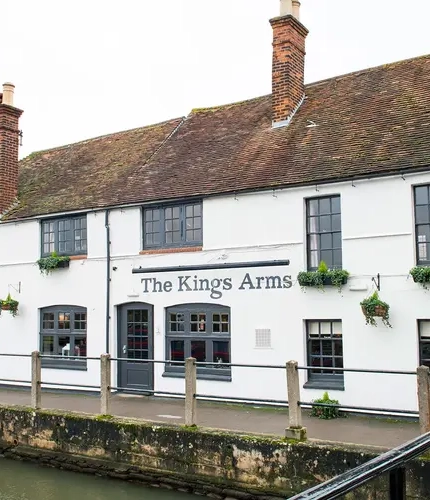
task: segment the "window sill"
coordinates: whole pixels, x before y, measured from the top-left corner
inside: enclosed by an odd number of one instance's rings
[[[83,260],[87,259],[87,255],[71,255],[70,258],[71,261],[76,260]]]
[[[194,246],[192,247],[181,247],[165,248],[153,249],[143,250],[138,253],[141,255],[164,254],[176,253],[197,252],[202,251],[203,247],[201,246]]]
[[[326,381],[307,381],[303,386],[304,389],[314,389],[329,390],[333,390],[344,391],[345,389],[344,383],[339,381],[332,381],[334,382]]]
[[[199,373],[201,374],[197,374],[197,379],[200,380],[210,380],[224,382],[229,382],[233,381],[231,375],[219,375],[203,374]],[[185,377],[184,373],[174,372],[164,372],[161,377],[170,378],[180,378],[184,379]]]

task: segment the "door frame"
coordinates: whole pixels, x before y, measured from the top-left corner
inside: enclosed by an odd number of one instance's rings
[[[149,359],[154,359],[154,305],[144,302],[138,302],[134,301],[117,305],[117,357],[122,359],[123,355],[121,348],[122,344],[122,329],[121,324],[124,317],[124,312],[126,309],[148,309],[150,318],[149,325],[151,331],[152,347],[152,357],[149,356],[150,354],[148,348],[148,354]],[[118,389],[118,392],[122,392],[126,393],[127,389],[122,384],[122,372],[120,362],[117,363],[117,387],[123,387],[123,389]],[[154,390],[154,363],[148,363],[151,365],[148,370],[151,382],[149,390]],[[142,394],[152,394],[142,389]],[[130,393],[136,394],[140,394],[134,390]]]

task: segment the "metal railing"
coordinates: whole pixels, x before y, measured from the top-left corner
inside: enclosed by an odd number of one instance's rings
[[[292,497],[288,500],[335,500],[353,491],[357,491],[361,487],[385,474],[389,473],[389,481],[388,486],[389,500],[406,500],[406,474],[405,465],[409,462],[418,457],[430,449],[430,431],[363,464],[357,467],[306,491]]]
[[[289,408],[286,436],[297,439],[306,439],[306,431],[302,423],[303,408],[324,407],[336,408],[342,411],[352,411],[380,413],[419,417],[421,433],[430,432],[430,396],[429,367],[419,367],[416,372],[410,371],[345,368],[317,367],[318,371],[323,371],[347,373],[380,374],[396,376],[413,376],[417,378],[419,412],[407,409],[394,409],[379,407],[356,406],[345,404],[328,404],[302,400],[299,372],[303,370],[309,371],[317,368],[310,366],[299,366],[297,362],[290,361],[284,365],[266,365],[235,363],[222,363],[223,368],[283,370],[286,374],[286,389],[287,399],[256,398],[240,396],[219,396],[197,392],[197,368],[202,367],[219,367],[220,363],[198,362],[193,358],[189,358],[184,361],[162,360],[140,360],[120,357],[116,358],[106,354],[96,357],[67,356],[67,360],[90,361],[100,362],[100,385],[90,385],[79,383],[64,383],[42,380],[42,359],[64,360],[64,356],[44,355],[35,350],[32,354],[12,354],[0,353],[0,357],[23,358],[31,358],[31,380],[0,379],[0,383],[4,382],[31,385],[31,404],[33,408],[41,408],[42,388],[65,388],[92,389],[100,392],[100,414],[110,414],[112,394],[116,391],[123,391],[142,394],[185,398],[185,425],[197,425],[197,400],[232,402],[249,404],[274,405]],[[112,362],[127,362],[151,364],[161,364],[184,367],[185,385],[183,392],[129,388],[112,385]]]

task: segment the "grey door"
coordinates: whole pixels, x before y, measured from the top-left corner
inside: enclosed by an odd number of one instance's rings
[[[129,389],[146,391],[145,390],[153,390],[153,364],[145,362],[144,360],[153,359],[153,308],[151,305],[139,303],[132,303],[121,306],[119,313],[118,344],[119,358],[127,358],[127,361],[120,361],[118,373],[119,377],[119,386],[125,390]]]

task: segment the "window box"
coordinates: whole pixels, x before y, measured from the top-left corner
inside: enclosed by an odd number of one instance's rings
[[[300,272],[297,277],[300,286],[304,289],[307,287],[314,287],[322,289],[326,286],[333,286],[337,287],[340,293],[342,286],[346,284],[349,276],[348,270],[336,269],[331,270],[327,268],[325,262],[321,262],[317,270],[316,271]]]
[[[37,261],[41,274],[45,274],[47,275],[53,270],[59,268],[68,268],[70,264],[70,256],[58,256],[55,251],[48,257],[43,257]]]
[[[329,275],[325,276],[323,280],[323,285],[326,286],[338,286],[338,282],[340,285],[344,285],[348,282],[348,278],[346,275],[338,278],[340,279],[338,280],[330,274],[333,272],[329,272]],[[345,273],[348,271],[344,271]]]
[[[70,262],[70,260],[62,260],[58,262],[57,268],[69,268]]]
[[[426,289],[430,288],[426,285],[430,282],[430,267],[418,266],[416,266],[410,270],[410,273],[415,283],[419,283]]]

